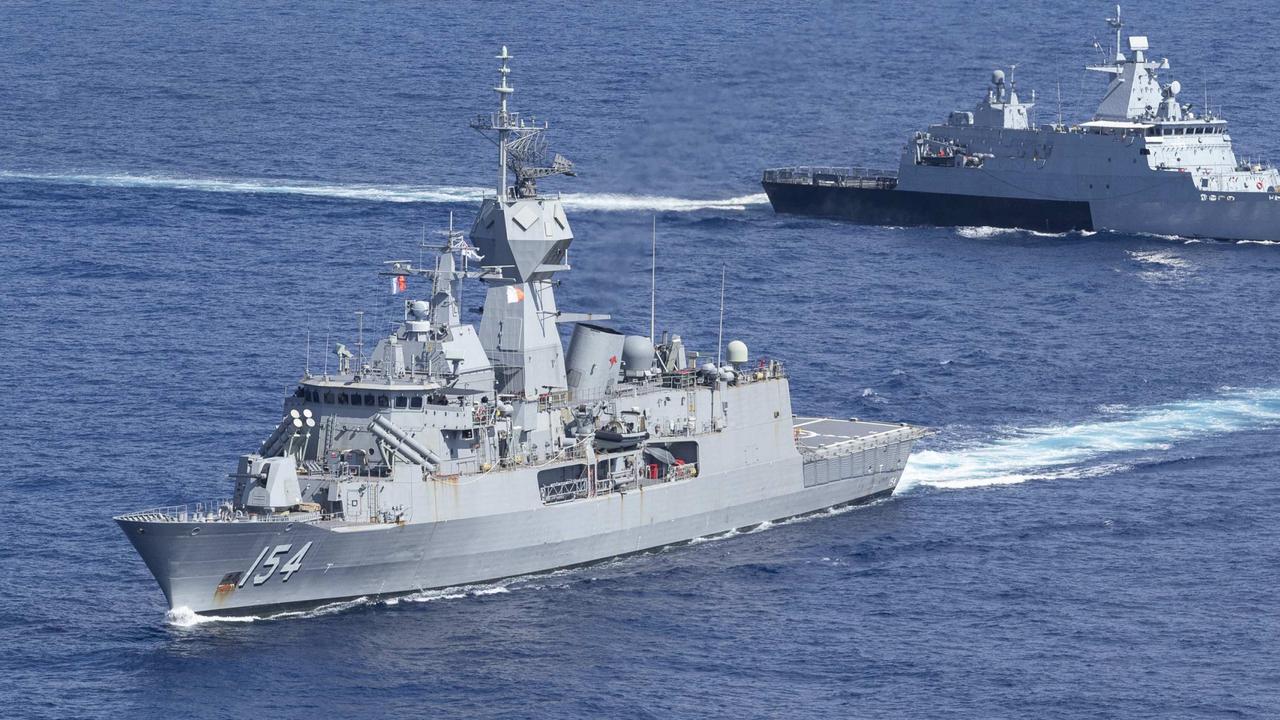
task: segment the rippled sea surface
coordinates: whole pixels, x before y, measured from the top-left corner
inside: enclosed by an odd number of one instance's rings
[[[773,215],[757,185],[761,167],[798,162],[890,166],[907,134],[977,100],[993,67],[1014,63],[1023,97],[1036,88],[1039,120],[1070,119],[1086,119],[1103,88],[1080,68],[1096,59],[1108,3],[1008,3],[999,7],[944,0],[929,3],[577,4],[5,4],[0,10],[0,399],[8,471],[0,491],[0,716],[19,718],[429,717],[1276,717],[1280,712],[1280,605],[1277,599],[1280,431],[1280,247],[1106,234],[1052,236],[985,229],[870,228]],[[353,341],[356,309],[368,311],[370,333],[388,330],[397,306],[376,274],[380,261],[415,256],[421,235],[468,222],[496,173],[493,147],[465,126],[494,105],[495,51],[505,42],[514,54],[515,107],[550,119],[555,149],[577,162],[579,177],[543,183],[564,193],[577,238],[559,298],[566,309],[611,312],[625,330],[647,329],[649,223],[659,222],[657,321],[703,349],[715,345],[720,268],[727,272],[726,334],[790,365],[797,411],[919,422],[940,430],[919,448],[895,497],[868,507],[569,571],[382,603],[359,603],[285,619],[222,623],[166,614],[161,593],[110,518],[114,512],[225,495],[232,463],[274,427],[283,390],[332,343]],[[1274,14],[1264,5],[1232,1],[1127,7],[1130,27],[1170,59],[1188,100],[1227,112],[1241,154],[1279,157]]]

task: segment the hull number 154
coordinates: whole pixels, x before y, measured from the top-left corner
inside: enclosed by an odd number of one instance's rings
[[[264,584],[278,569],[283,582],[288,582],[293,573],[299,570],[303,559],[313,542],[307,542],[281,566],[281,560],[293,548],[292,544],[281,544],[273,547],[269,545],[265,547],[246,571],[242,575],[236,587],[243,587],[251,576],[255,587]],[[254,573],[260,566],[262,571],[255,576]]]

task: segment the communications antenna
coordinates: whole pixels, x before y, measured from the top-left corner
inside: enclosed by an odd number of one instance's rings
[[[497,194],[500,203],[510,199],[512,188],[516,198],[536,198],[536,179],[558,174],[574,175],[572,162],[558,153],[548,160],[547,142],[543,134],[549,127],[545,122],[539,124],[532,118],[527,122],[516,112],[508,111],[508,98],[515,90],[507,81],[511,71],[508,63],[513,57],[504,45],[496,59],[501,60],[500,83],[494,88],[499,100],[499,111],[493,114],[477,116],[469,125],[495,143],[499,149],[499,168]],[[515,188],[508,187],[508,171],[515,175]]]
[[[723,333],[725,300],[725,266],[722,264],[722,270],[720,296],[719,327],[717,345],[717,358],[716,365],[718,369],[721,364],[721,355],[723,343]]]
[[[655,336],[656,314],[656,213],[653,218],[651,241],[651,310],[649,339],[652,345]]]

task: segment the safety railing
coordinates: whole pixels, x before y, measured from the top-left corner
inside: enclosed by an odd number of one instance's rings
[[[549,504],[587,497],[588,493],[588,481],[586,477],[574,479],[544,485],[539,488],[543,504]]]
[[[894,189],[898,182],[897,172],[892,170],[855,167],[820,167],[801,166],[795,167],[766,169],[763,174],[763,183],[813,185],[882,189]]]
[[[278,513],[253,513],[234,509],[231,499],[157,507],[123,514],[116,519],[137,522],[185,522],[198,523],[221,522],[308,522],[324,519],[341,519],[341,513],[329,514],[313,511],[293,511]]]
[[[928,429],[910,426],[906,426],[867,436],[850,439],[814,448],[796,444],[804,462],[809,462],[852,454],[863,451],[919,439],[933,433]]]

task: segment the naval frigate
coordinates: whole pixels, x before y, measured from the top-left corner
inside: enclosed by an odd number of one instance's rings
[[[574,164],[558,154],[548,158],[545,128],[508,109],[510,54],[502,48],[497,111],[471,123],[497,143],[497,194],[482,201],[468,238],[450,229],[431,264],[396,260],[382,266],[395,291],[430,287],[425,297],[406,301],[397,330],[377,341],[370,354],[339,344],[321,374],[307,369],[284,403],[281,421],[256,451],[238,457],[230,499],[130,512],[114,518],[155,577],[171,609],[214,615],[256,614],[464,585],[578,565],[771,521],[885,497],[893,493],[913,444],[926,431],[904,424],[793,416],[786,367],[776,359],[751,359],[741,340],[702,357],[674,334],[628,335],[605,324],[607,316],[561,311],[555,297],[556,276],[569,270],[570,223],[559,197],[538,192],[539,178],[572,174]],[[479,327],[462,322],[461,294],[464,281],[477,281],[487,288]],[[573,328],[566,352],[559,328],[570,323]]]
[[[946,122],[914,134],[904,146],[897,171],[806,166],[764,170],[763,185],[775,212],[849,219],[863,224],[1009,227],[1056,233],[1080,230],[1099,230],[1235,240],[1280,241],[1280,174],[1273,166],[1237,158],[1225,118],[1182,100],[1180,81],[1163,82],[1159,74],[1170,69],[1169,60],[1152,58],[1146,36],[1128,36],[1128,54],[1122,51],[1123,24],[1118,5],[1114,16],[1106,20],[1115,34],[1115,46],[1100,63],[1086,67],[1109,81],[1093,119],[1073,126],[1061,123],[1036,125],[1033,119],[1034,102],[1021,101],[1011,71],[995,70],[985,95],[973,110],[952,112]]]

